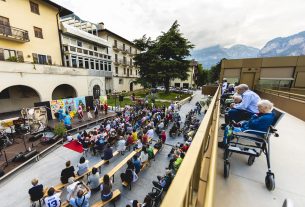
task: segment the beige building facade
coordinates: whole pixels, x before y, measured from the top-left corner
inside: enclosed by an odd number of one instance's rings
[[[135,66],[133,58],[136,54],[140,52],[140,51],[133,43],[122,37],[106,29],[104,29],[103,24],[100,24],[101,27],[98,32],[99,36],[107,40],[111,46],[112,56],[113,74],[113,78],[106,78],[106,85],[111,86],[110,90],[113,92],[131,91],[143,88],[140,84],[135,84],[136,79],[139,77],[139,68]],[[112,82],[109,85],[108,82]]]
[[[188,71],[188,78],[185,80],[177,79],[177,78],[170,81],[170,86],[178,88],[193,88],[195,86],[195,82],[197,77],[198,66],[198,62],[194,60],[193,59],[190,63]]]
[[[222,61],[221,69],[220,80],[227,79],[229,83],[245,83],[249,85],[249,87],[253,89],[258,88],[266,88],[284,90],[301,90],[305,89],[305,56],[291,56],[287,57],[282,57],[260,58],[239,59],[225,60]]]

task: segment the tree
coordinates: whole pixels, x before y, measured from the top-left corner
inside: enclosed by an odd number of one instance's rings
[[[201,86],[207,84],[208,80],[208,70],[203,69],[203,68],[202,64],[198,64],[198,70],[197,79],[194,80],[196,80],[195,83],[197,86]]]
[[[194,46],[187,39],[183,37],[179,30],[179,25],[176,20],[171,27],[167,32],[164,32],[154,41],[144,35],[141,39],[138,39],[133,42],[144,51],[135,57],[135,62],[140,68],[140,82],[151,83],[152,86],[156,86],[157,83],[163,83],[166,89],[166,92],[169,92],[169,88],[170,80],[177,78],[183,80],[187,80],[190,61],[186,60],[186,57],[190,56],[190,51]]]
[[[213,83],[219,80],[220,76],[221,67],[221,63],[223,59],[216,64],[217,65],[212,66],[210,70],[209,71],[208,79],[210,83]]]

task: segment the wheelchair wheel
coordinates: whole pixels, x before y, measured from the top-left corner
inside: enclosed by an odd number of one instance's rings
[[[224,164],[224,178],[228,178],[229,177],[230,169],[230,163],[227,161],[225,161]]]
[[[250,155],[248,159],[248,165],[251,166],[252,166],[255,160],[255,156],[251,155]]]
[[[275,188],[275,184],[274,175],[270,173],[270,175],[268,172],[265,178],[265,184],[267,188],[269,191],[273,191]]]

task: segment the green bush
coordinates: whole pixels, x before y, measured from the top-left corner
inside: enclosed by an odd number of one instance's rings
[[[64,125],[63,123],[58,123],[60,124],[56,124],[54,128],[54,134],[60,137],[62,137],[66,134],[67,130]]]
[[[18,62],[18,61],[17,57],[13,56],[10,57],[5,60],[12,62]]]

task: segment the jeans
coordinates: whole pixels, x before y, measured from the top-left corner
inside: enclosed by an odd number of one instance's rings
[[[224,133],[223,142],[223,144],[227,144],[229,130],[230,128],[230,126],[226,126]],[[234,127],[232,131],[233,132],[241,132],[242,130],[242,129],[238,127]],[[230,137],[231,139],[231,136]]]
[[[226,124],[230,124],[228,123],[233,120],[236,122],[238,122],[244,120],[248,120],[255,114],[245,110],[236,109],[232,108],[234,109],[230,109],[226,115],[225,119],[226,123]]]

